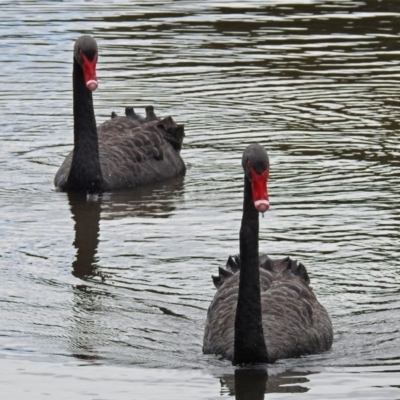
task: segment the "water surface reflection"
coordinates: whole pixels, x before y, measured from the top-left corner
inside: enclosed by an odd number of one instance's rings
[[[110,193],[106,193],[100,196],[88,196],[77,193],[67,193],[71,212],[75,225],[75,235],[74,246],[77,250],[76,258],[72,266],[74,276],[84,279],[96,275],[96,266],[98,261],[96,257],[100,232],[100,219],[122,219],[128,217],[159,218],[168,218],[175,209],[175,203],[182,201],[184,177],[180,176],[169,180],[137,188],[133,191]],[[105,277],[100,274],[100,276],[104,282]]]
[[[66,373],[57,379],[59,385],[45,388],[57,398],[70,394],[72,389],[95,381],[91,389],[105,398],[111,389],[124,388],[118,398],[132,398],[130,391],[133,379],[138,393],[162,393],[163,398],[207,398],[234,393],[233,369],[227,361],[201,353],[205,314],[215,291],[210,277],[231,253],[237,253],[242,200],[241,153],[248,143],[256,140],[268,148],[271,160],[270,190],[271,209],[261,222],[260,249],[275,257],[290,255],[306,265],[316,294],[332,315],[336,338],[330,353],[283,361],[268,367],[270,375],[265,387],[269,398],[284,398],[307,387],[304,398],[398,398],[400,346],[399,253],[400,212],[397,203],[400,188],[399,161],[400,50],[399,33],[400,2],[371,0],[231,1],[121,1],[117,3],[26,1],[2,3],[0,18],[0,104],[2,112],[0,123],[0,209],[2,250],[0,260],[0,353],[16,371],[26,367],[26,377],[15,371],[15,385],[2,381],[13,395],[27,379],[38,379],[27,360],[34,360],[45,375],[54,376],[54,364]],[[72,46],[77,37],[87,32],[96,37],[99,45],[99,88],[93,97],[98,124],[131,104],[139,110],[152,103],[160,115],[172,115],[187,131],[182,157],[193,166],[182,181],[138,196],[124,193],[85,200],[53,191],[53,176],[72,145]],[[65,359],[97,367],[87,371],[63,368]],[[287,372],[293,385],[273,384],[275,377]],[[295,381],[299,367],[309,382]],[[218,378],[228,380],[221,389]],[[32,392],[32,397],[40,398],[42,392]]]
[[[266,393],[306,393],[309,389],[304,384],[310,381],[307,378],[308,373],[292,372],[288,371],[277,375],[268,376],[267,370],[257,368],[253,369],[241,369],[239,368],[234,370],[234,375],[226,375],[220,378],[221,386],[221,391],[224,392],[224,388],[227,388],[229,395],[234,396],[236,400],[263,400]]]
[[[97,313],[110,312],[109,306],[102,307],[107,297],[110,302],[114,302],[114,296],[106,287],[111,284],[116,286],[112,275],[103,273],[97,254],[100,232],[100,219],[117,219],[129,217],[154,218],[168,218],[175,209],[174,202],[179,202],[183,194],[183,187],[184,177],[182,176],[143,187],[139,187],[134,191],[105,194],[98,196],[88,196],[77,193],[67,193],[71,212],[74,221],[75,239],[73,244],[76,249],[76,258],[72,264],[72,272],[74,276],[88,282],[84,284],[78,284],[74,287],[72,323],[69,336],[69,349],[74,356],[81,359],[94,361],[102,359],[101,350],[107,340],[108,335],[113,336],[111,329],[105,334],[104,330],[108,328],[97,321]],[[97,287],[93,282],[103,282],[103,287]]]

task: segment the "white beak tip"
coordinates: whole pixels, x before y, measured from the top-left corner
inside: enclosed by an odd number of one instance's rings
[[[264,200],[258,200],[254,202],[254,207],[255,205],[256,210],[262,213],[266,212],[269,208],[270,205],[268,200],[262,199]]]

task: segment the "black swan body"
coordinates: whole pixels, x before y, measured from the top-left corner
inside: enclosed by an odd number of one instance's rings
[[[134,112],[133,108],[127,107],[125,117],[119,117],[113,112],[110,119],[97,127],[94,114],[92,93],[98,86],[96,75],[96,65],[98,56],[97,43],[91,36],[84,35],[77,39],[74,49],[73,74],[74,149],[67,157],[56,174],[54,182],[57,189],[63,191],[71,191],[87,193],[97,193],[127,189],[140,185],[162,180],[185,173],[185,165],[180,155],[181,146],[184,136],[184,127],[175,123],[171,117],[160,119],[156,117],[153,106],[146,107],[146,118],[139,117]]]
[[[288,257],[280,260],[273,260],[258,251],[259,229],[259,212],[265,212],[269,207],[267,188],[269,165],[268,155],[263,147],[257,144],[252,144],[245,149],[243,156],[242,163],[245,174],[244,183],[244,198],[243,213],[240,232],[240,255],[228,258],[227,269],[219,268],[219,276],[213,278],[217,291],[208,311],[204,335],[203,352],[207,354],[220,354],[234,364],[272,363],[279,359],[298,357],[302,355],[319,353],[329,349],[333,340],[333,332],[330,318],[326,310],[318,301],[309,284],[310,280],[305,267]]]

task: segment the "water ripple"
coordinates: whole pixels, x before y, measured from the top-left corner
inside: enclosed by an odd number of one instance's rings
[[[307,265],[315,291],[332,316],[336,337],[331,352],[306,358],[309,368],[377,365],[388,366],[399,364],[398,316],[399,250],[400,216],[396,202],[399,195],[399,62],[398,21],[400,7],[391,2],[367,1],[261,1],[143,2],[3,2],[0,20],[0,105],[2,109],[0,163],[3,173],[0,178],[2,256],[0,306],[2,317],[0,351],[27,351],[52,357],[69,356],[95,363],[220,371],[229,367],[227,361],[201,355],[202,334],[207,307],[214,293],[210,276],[237,250],[242,201],[241,153],[248,142],[258,141],[268,148],[271,160],[270,188],[271,209],[261,221],[261,249],[274,256],[291,255]],[[53,175],[72,146],[72,116],[71,67],[73,42],[80,33],[92,33],[99,42],[99,89],[94,95],[97,123],[108,119],[112,110],[122,115],[125,106],[132,105],[139,111],[153,103],[159,115],[170,115],[186,126],[187,136],[182,154],[190,166],[184,179],[132,193],[110,194],[83,202],[53,191]],[[305,359],[281,361],[275,368],[299,368]],[[84,242],[77,239],[79,228],[86,232]]]

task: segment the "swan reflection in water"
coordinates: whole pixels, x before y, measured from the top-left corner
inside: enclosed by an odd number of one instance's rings
[[[75,357],[87,360],[100,360],[99,351],[107,337],[113,336],[96,318],[97,314],[110,310],[109,302],[115,295],[109,291],[108,278],[101,271],[99,258],[97,255],[99,243],[100,227],[100,220],[121,219],[131,217],[162,218],[169,218],[183,195],[183,175],[169,180],[136,188],[135,191],[114,193],[91,197],[78,193],[67,193],[72,216],[75,223],[75,238],[73,244],[76,249],[76,257],[72,264],[72,274],[86,282],[73,286],[73,318],[74,322],[71,326],[71,331],[69,335],[69,349]]]
[[[97,275],[97,264],[98,260],[96,256],[99,242],[100,226],[100,218],[104,220],[121,219],[128,217],[169,218],[174,210],[176,202],[182,197],[184,176],[180,176],[163,182],[159,182],[136,188],[134,191],[120,192],[91,197],[78,193],[67,193],[73,220],[75,221],[75,235],[74,246],[77,250],[76,258],[73,264],[73,275],[79,278],[85,279],[91,276]]]
[[[304,384],[310,381],[307,377],[311,372],[304,372],[286,371],[278,375],[268,376],[267,370],[260,365],[260,368],[237,368],[233,375],[224,375],[220,377],[221,391],[228,392],[230,396],[235,396],[235,400],[263,400],[266,393],[303,393],[309,390]]]

